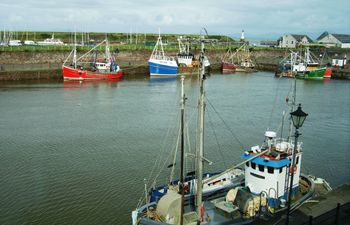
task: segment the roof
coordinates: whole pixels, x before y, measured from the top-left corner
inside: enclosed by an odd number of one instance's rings
[[[267,166],[275,168],[279,168],[284,167],[291,164],[291,162],[290,160],[286,158],[285,159],[273,160],[269,160],[261,157],[257,157],[250,161],[259,165]],[[243,154],[243,159],[247,160],[255,156],[251,154]]]
[[[344,43],[350,43],[350,35],[346,34],[332,34],[332,36],[333,36],[341,42]]]
[[[322,33],[317,39],[318,41],[329,35],[331,35],[335,38],[342,43],[350,43],[350,35],[348,34],[333,34],[333,33],[331,34],[326,31]]]
[[[306,37],[308,41],[308,42],[312,43],[313,42],[311,38],[310,39],[307,35],[303,35],[291,34],[291,36],[293,36],[296,40],[300,42],[304,37]]]
[[[320,40],[330,34],[326,31],[322,33],[316,40]]]

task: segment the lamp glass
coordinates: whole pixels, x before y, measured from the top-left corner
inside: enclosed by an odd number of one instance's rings
[[[300,128],[303,124],[305,120],[308,115],[307,113],[303,112],[301,108],[301,104],[299,104],[298,109],[295,111],[291,113],[290,112],[293,124],[294,125],[296,129]]]

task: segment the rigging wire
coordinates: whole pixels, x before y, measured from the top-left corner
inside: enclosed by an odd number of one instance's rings
[[[234,133],[232,130],[227,124],[219,113],[215,108],[209,99],[206,96],[206,99],[207,101],[214,111],[218,116],[223,123],[234,138],[240,145],[241,149],[244,150],[245,148],[243,144]]]
[[[278,95],[279,87],[281,85],[276,85],[275,95],[274,97],[274,101],[272,105],[273,105],[270,115],[268,124],[268,128],[272,126],[271,124],[272,122],[272,118],[276,108],[277,99]]]
[[[218,147],[218,151],[221,157],[222,157],[222,161],[225,169],[226,168],[227,168],[224,155],[221,148],[220,143],[219,143],[217,135],[214,128],[214,125],[211,119],[210,114],[208,109],[207,111],[208,119],[212,128],[215,139]]]
[[[169,153],[165,150],[167,149],[166,147],[167,143],[166,142],[168,139],[170,135],[170,132],[172,128],[172,126],[169,126],[167,131],[166,136],[163,140],[163,142],[160,148],[160,153],[154,162],[152,169],[147,180],[149,183],[151,179],[151,178],[153,175],[153,174],[157,168],[160,168],[162,160],[160,159],[165,158],[163,157]],[[153,185],[155,182],[156,181],[153,181]],[[149,185],[149,184],[150,183],[146,184]]]

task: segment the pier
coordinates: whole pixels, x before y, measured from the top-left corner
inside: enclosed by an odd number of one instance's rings
[[[346,183],[338,187],[327,193],[324,193],[324,187],[316,185],[315,195],[312,200],[305,203],[291,214],[289,224],[294,225],[350,225],[350,183]],[[271,220],[266,221],[262,220],[259,220],[253,223],[253,225],[266,225],[270,224],[279,225],[285,225],[285,215],[283,215],[279,218],[275,218],[273,224]]]

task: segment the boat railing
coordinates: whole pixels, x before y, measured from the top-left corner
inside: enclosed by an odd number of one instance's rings
[[[166,56],[162,55],[158,55],[154,54],[151,56],[151,59],[161,60],[170,61],[175,61],[175,58],[173,57]]]
[[[274,142],[274,145],[277,151],[282,152],[291,153],[294,149],[295,141],[292,140],[288,141],[287,139],[283,138],[276,138]],[[302,142],[297,142],[297,152],[301,152],[302,148]]]

